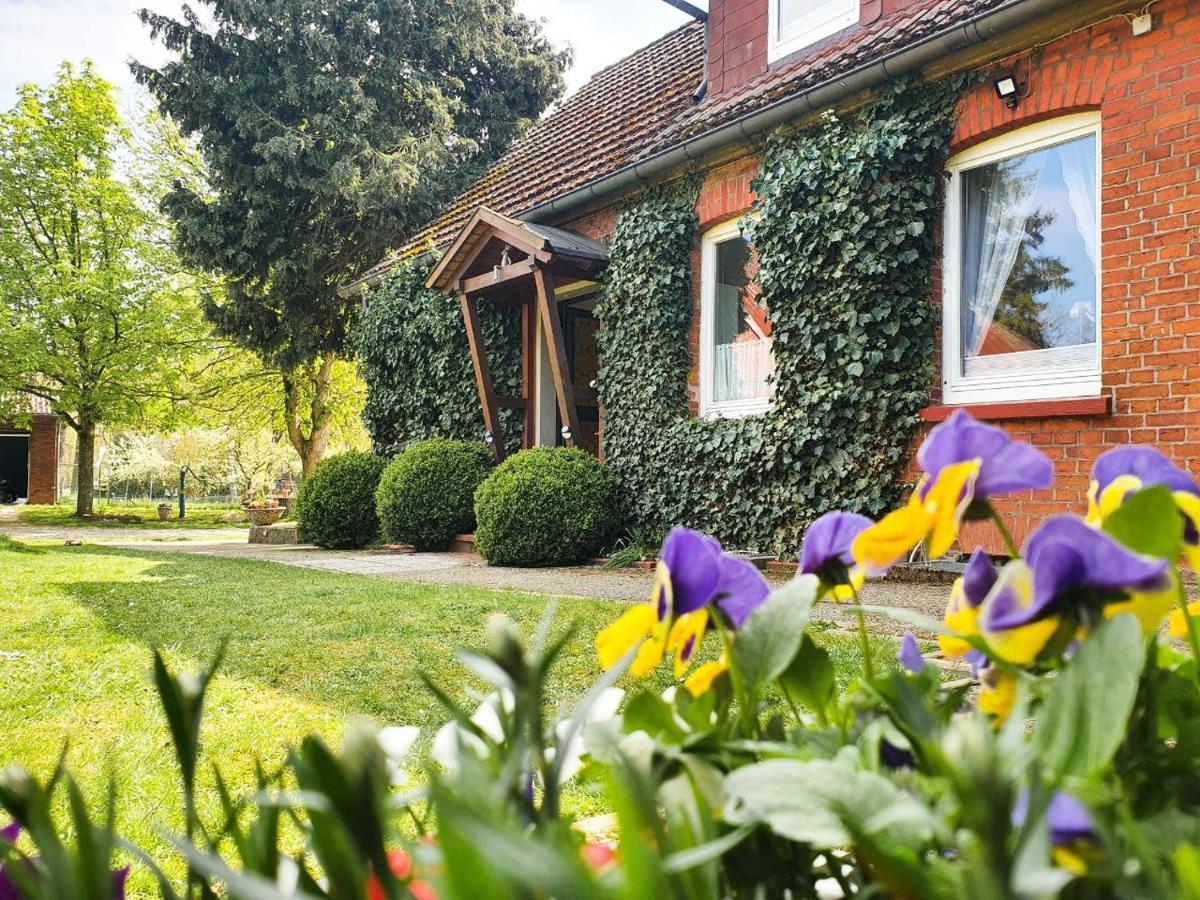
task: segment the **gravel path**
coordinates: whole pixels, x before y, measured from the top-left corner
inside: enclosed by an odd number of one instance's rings
[[[0,516],[0,530],[19,540],[79,541],[147,551],[195,553],[226,558],[245,558],[328,571],[443,585],[465,585],[562,597],[604,598],[619,601],[639,601],[649,596],[653,573],[644,569],[609,570],[595,566],[543,569],[488,567],[476,554],[399,552],[378,550],[324,551],[303,544],[286,546],[247,544],[246,530],[202,529],[101,528],[82,526],[60,527],[25,525],[8,516]],[[938,621],[943,614],[949,585],[889,580],[865,586],[863,603],[911,610]],[[816,617],[846,629],[855,627],[855,617],[838,604],[821,604]],[[899,635],[914,628],[884,616],[873,616],[871,631]],[[773,583],[782,583],[786,577],[771,576]]]

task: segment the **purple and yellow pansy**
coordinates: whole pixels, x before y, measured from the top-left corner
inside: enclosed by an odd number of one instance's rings
[[[1050,838],[1052,859],[1058,866],[1076,876],[1082,876],[1087,873],[1089,861],[1099,859],[1099,840],[1094,821],[1089,811],[1079,800],[1064,791],[1058,791],[1053,794],[1046,809],[1045,818]],[[1028,817],[1030,799],[1028,789],[1023,789],[1018,796],[1012,812],[1012,823],[1018,826],[1024,825]]]
[[[1192,568],[1200,569],[1200,484],[1188,473],[1155,448],[1140,446],[1127,446],[1109,450],[1098,457],[1093,467],[1088,497],[1089,502],[1087,520],[1089,524],[1099,525],[1121,505],[1127,496],[1145,488],[1162,485],[1169,489],[1183,520],[1184,548]]]
[[[1026,543],[1022,558],[1005,564],[979,611],[978,631],[998,657],[1020,666],[1033,663],[1060,628],[1066,627],[1068,635],[1093,627],[1101,617],[1132,611],[1148,634],[1156,631],[1173,602],[1174,588],[1169,562],[1133,552],[1104,532],[1088,526],[1082,519],[1067,514],[1047,518]]]
[[[979,610],[998,578],[997,571],[982,548],[976,548],[969,560],[963,575],[956,579],[951,589],[943,624],[955,634],[938,634],[939,646],[944,656],[949,659],[965,658],[976,672],[984,663],[987,658],[964,638],[979,635],[978,619]]]
[[[850,548],[858,535],[875,524],[868,517],[853,513],[837,511],[827,513],[816,519],[805,533],[799,561],[799,574],[814,574],[820,579],[820,594],[828,594],[834,599],[840,601],[852,599],[865,580],[865,571],[856,563]]]
[[[673,655],[675,678],[682,679],[694,661],[714,616],[719,614],[736,630],[766,598],[770,588],[761,574],[750,562],[725,553],[715,538],[678,526],[669,532],[662,547],[650,601],[633,607],[597,635],[596,644],[600,664],[607,670],[637,646],[637,652],[630,670],[636,676],[645,676],[655,669],[668,653]],[[697,667],[683,683],[694,696],[704,692],[728,666],[724,657]]]
[[[907,504],[856,536],[851,549],[855,563],[871,573],[880,572],[901,560],[924,540],[931,559],[944,555],[956,539],[961,522],[980,504],[994,496],[1015,491],[1044,489],[1051,485],[1053,477],[1052,462],[1032,445],[1013,440],[1003,429],[976,421],[961,409],[931,431],[916,456],[924,474]]]

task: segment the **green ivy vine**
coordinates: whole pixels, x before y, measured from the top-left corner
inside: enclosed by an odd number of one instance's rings
[[[658,532],[677,522],[703,529],[736,546],[794,552],[806,525],[826,510],[841,508],[877,515],[898,500],[897,474],[911,447],[934,369],[932,272],[943,193],[940,182],[961,81],[895,86],[849,118],[827,115],[811,128],[771,138],[755,185],[755,214],[746,220],[758,251],[762,289],[771,317],[777,368],[772,409],[764,415],[722,420],[695,419],[687,414],[688,336],[692,306],[691,255],[698,227],[695,206],[700,183],[695,178],[645,192],[619,215],[599,315],[603,321],[599,386],[606,410],[605,453],[622,486],[629,527]]]
[[[373,291],[352,329],[352,342],[368,392],[363,417],[377,453],[392,457],[414,441],[437,437],[482,441],[484,426],[460,305],[452,296],[423,286],[431,264],[409,263],[398,266],[383,285]],[[500,395],[521,393],[520,323],[514,310],[487,303],[480,305],[480,317],[494,382]],[[519,410],[501,410],[507,449],[514,452],[520,447],[522,420]]]

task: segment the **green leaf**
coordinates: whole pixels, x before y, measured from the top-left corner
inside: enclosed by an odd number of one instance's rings
[[[1174,560],[1182,553],[1183,522],[1169,488],[1164,485],[1155,485],[1128,496],[1116,510],[1107,517],[1103,525],[1105,531],[1128,548],[1147,555]]]
[[[801,575],[770,594],[765,602],[748,617],[733,642],[733,661],[747,691],[753,692],[778,678],[789,666],[799,650],[809,618],[817,596],[818,579],[812,575]]]
[[[1037,719],[1034,743],[1043,762],[1059,776],[1087,777],[1107,767],[1121,743],[1135,699],[1145,659],[1145,648],[1139,623],[1133,615],[1126,613],[1104,622],[1085,642],[1053,684]]]
[[[781,677],[782,684],[788,693],[797,698],[812,710],[823,714],[828,708],[833,699],[836,686],[835,671],[828,653],[806,636],[802,643],[799,651]]]
[[[842,761],[820,760],[802,761],[778,759],[755,764],[736,770],[727,777],[725,820],[734,825],[764,824],[781,837],[808,844],[817,849],[841,848],[851,841],[842,817],[851,817],[864,832],[906,842],[926,840],[932,833],[934,820],[929,810],[883,775],[858,769]]]

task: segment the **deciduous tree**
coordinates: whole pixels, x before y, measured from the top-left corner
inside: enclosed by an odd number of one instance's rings
[[[0,403],[19,413],[22,398],[32,395],[48,399],[53,410],[77,433],[77,515],[89,515],[92,510],[95,433],[98,425],[146,424],[169,414],[190,358],[210,342],[193,281],[182,272],[149,193],[136,154],[114,103],[111,88],[87,63],[80,67],[64,64],[50,87],[21,86],[17,105],[0,116],[0,369]]]

